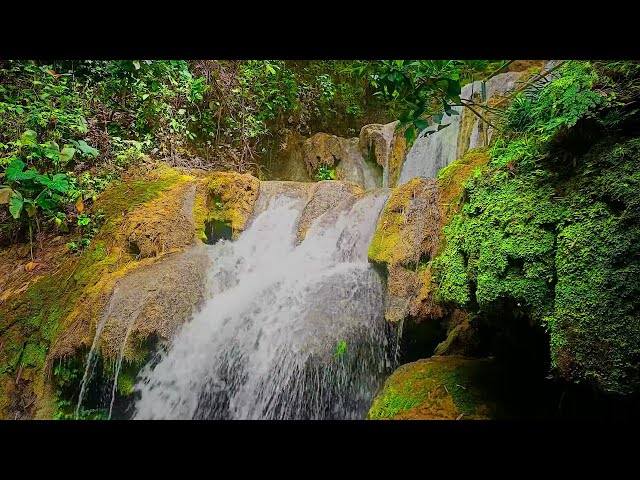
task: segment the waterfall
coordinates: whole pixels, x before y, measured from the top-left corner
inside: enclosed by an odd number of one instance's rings
[[[458,114],[443,117],[441,124],[449,126],[437,132],[435,127],[428,127],[415,141],[407,155],[400,174],[398,185],[403,184],[416,177],[436,178],[440,170],[465,154],[467,150],[482,146],[490,140],[493,128],[488,127],[464,107],[452,107]],[[523,74],[519,72],[507,72],[494,76],[485,83],[485,101],[499,94],[502,95],[515,88],[517,79]],[[482,102],[482,84],[479,80],[465,85],[462,89],[460,97],[467,100],[475,99]],[[461,124],[466,124],[465,116],[471,116],[471,129],[460,130]],[[485,137],[481,132],[485,127],[487,131]]]
[[[206,299],[202,307],[174,338],[171,344],[143,369],[136,387],[135,419],[364,419],[374,396],[394,364],[395,338],[384,318],[382,280],[367,260],[367,250],[379,216],[389,192],[378,190],[334,206],[314,221],[301,242],[296,242],[297,221],[307,201],[302,195],[288,196],[281,192],[265,197],[270,189],[263,189],[260,198],[261,208],[246,231],[235,242],[223,240],[209,247],[210,265]]]

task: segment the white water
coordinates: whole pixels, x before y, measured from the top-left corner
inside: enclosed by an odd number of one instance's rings
[[[364,418],[376,392],[393,363],[388,352],[394,351],[393,338],[383,317],[383,288],[380,278],[367,262],[367,251],[377,220],[388,193],[370,193],[350,207],[337,206],[315,221],[300,244],[294,242],[297,219],[305,203],[305,199],[280,196],[269,198],[266,206],[236,242],[222,241],[210,247],[211,263],[207,300],[203,307],[176,337],[169,348],[143,369],[136,389],[140,399],[136,402],[134,419],[232,418],[237,419],[278,418]],[[338,347],[343,341],[347,345],[342,355]]]
[[[418,177],[436,178],[440,170],[464,155],[465,151],[458,152],[458,138],[460,134],[460,123],[464,107],[452,107],[459,115],[445,116],[442,120],[441,125],[450,125],[439,131],[435,131],[434,127],[428,127],[421,137],[417,138],[408,153],[400,174],[398,185],[406,183],[413,178]],[[521,74],[516,72],[506,72],[493,77],[486,82],[486,100],[497,94],[502,94],[514,89],[517,80]],[[481,82],[477,81],[463,86],[460,98],[470,101],[476,92],[481,92]],[[469,149],[481,146],[479,131],[480,120],[476,119],[470,135]],[[490,139],[492,128],[488,127],[488,138]],[[470,111],[464,113],[474,115]],[[434,132],[427,135],[428,132]]]

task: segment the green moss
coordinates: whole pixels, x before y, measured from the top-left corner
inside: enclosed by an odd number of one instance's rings
[[[616,94],[609,89],[616,81],[598,74],[588,62],[569,62],[557,79],[548,84],[532,98],[516,102],[507,114],[508,124],[518,135],[498,140],[491,151],[491,161],[485,170],[477,172],[464,188],[465,205],[445,228],[446,248],[433,262],[439,300],[466,308],[489,323],[505,317],[525,316],[534,323],[545,325],[548,329],[553,367],[562,377],[576,381],[588,381],[604,391],[626,394],[640,391],[640,322],[640,241],[640,137],[611,137],[612,124],[623,132],[625,121],[632,120],[637,113],[619,111],[610,103]],[[620,122],[610,120],[611,112],[618,112]],[[627,77],[627,85],[640,83]],[[632,95],[625,86],[624,95]]]
[[[422,399],[417,396],[405,396],[393,387],[390,387],[385,389],[383,394],[377,397],[369,413],[369,418],[373,420],[386,419],[391,419],[403,412],[407,411],[416,406],[419,405]]]
[[[490,418],[495,409],[496,383],[494,379],[495,373],[493,364],[486,360],[475,360],[452,356],[434,357],[404,365],[394,372],[387,381],[382,392],[377,396],[369,412],[369,419],[452,419],[459,418],[461,414],[469,418]]]
[[[567,211],[560,202],[554,200],[554,190],[552,185],[539,183],[540,174],[524,174],[513,177],[499,170],[472,181],[467,187],[469,201],[445,230],[446,248],[437,265],[441,268],[439,296],[442,300],[469,307],[470,290],[475,289],[475,300],[481,308],[499,308],[504,297],[514,298],[533,316],[540,318],[548,311],[548,307],[553,298],[553,289],[555,253],[555,226],[567,216]]]

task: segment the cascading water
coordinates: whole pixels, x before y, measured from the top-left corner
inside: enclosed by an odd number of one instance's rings
[[[173,340],[172,344],[143,369],[136,390],[139,397],[135,406],[134,419],[324,419],[353,419],[364,418],[373,398],[387,374],[394,365],[395,337],[383,317],[383,287],[380,277],[367,261],[367,250],[378,218],[388,196],[386,191],[376,191],[351,202],[335,206],[314,221],[300,245],[295,242],[297,221],[306,199],[279,195],[271,196],[247,230],[234,242],[222,241],[210,247],[211,265],[207,299],[201,309]]]
[[[416,177],[436,178],[440,170],[464,155],[468,149],[482,146],[479,129],[483,126],[479,119],[475,117],[473,126],[469,133],[468,143],[462,151],[459,147],[460,125],[464,106],[451,107],[456,111],[458,115],[445,116],[440,124],[449,126],[436,132],[434,127],[427,128],[421,137],[417,138],[408,153],[400,174],[398,185],[403,184]],[[517,72],[507,72],[494,76],[485,83],[485,100],[491,98],[497,94],[503,94],[513,89],[521,73]],[[474,95],[482,92],[482,84],[479,80],[465,85],[462,89],[460,97],[466,100],[472,100]],[[492,128],[488,126],[487,140],[491,138]],[[473,113],[466,111],[466,115],[473,115]]]

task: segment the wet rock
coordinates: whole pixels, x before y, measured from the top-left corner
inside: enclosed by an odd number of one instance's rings
[[[353,204],[360,194],[364,193],[364,190],[355,184],[336,181],[323,181],[317,183],[311,191],[309,200],[302,212],[298,221],[298,228],[296,238],[298,242],[303,240],[308,229],[314,220],[329,210],[334,208],[336,213],[345,210]]]
[[[458,356],[435,357],[402,365],[388,378],[382,391],[376,398],[369,412],[369,419],[414,419],[423,420],[490,419],[495,418],[497,382],[495,376],[495,367],[492,361],[487,359],[470,359]]]
[[[242,174],[227,172],[215,172],[209,177],[207,207],[209,221],[216,220],[229,224],[233,231],[233,237],[236,238],[245,228],[253,212],[253,209],[258,198],[260,183],[258,179],[249,174]]]
[[[369,248],[369,260],[379,265],[384,265],[387,275],[387,296],[385,317],[392,322],[398,322],[407,316],[436,318],[442,314],[442,308],[434,302],[431,281],[430,259],[434,257],[440,243],[440,215],[436,180],[417,178],[393,190],[380,218]]]
[[[303,153],[303,148],[302,146],[307,138],[292,130],[287,136],[270,169],[268,178],[271,180],[303,182],[312,182],[316,179],[308,172]]]

